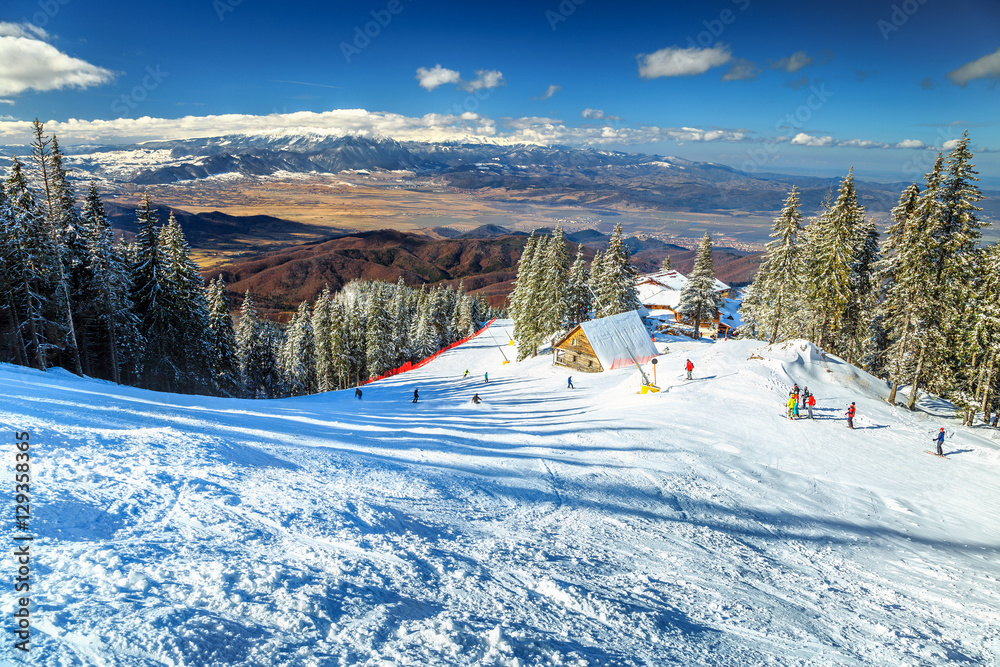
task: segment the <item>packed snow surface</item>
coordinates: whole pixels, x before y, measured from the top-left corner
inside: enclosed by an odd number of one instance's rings
[[[359,401],[352,390],[274,401],[231,400],[155,393],[51,372],[0,365],[0,420],[6,426],[2,488],[13,488],[13,431],[32,433],[32,649],[28,657],[13,649],[13,586],[5,586],[1,664],[150,666],[155,665],[996,665],[1000,644],[1000,456],[995,429],[959,427],[945,406],[926,401],[917,413],[887,406],[885,384],[801,341],[770,347],[754,341],[670,342],[655,369],[661,392],[642,394],[635,369],[573,376],[574,390],[548,356],[503,366],[509,324],[500,323],[420,369],[368,385]],[[793,381],[810,388],[818,402],[815,421],[787,421],[783,407]],[[947,427],[946,460],[925,453],[940,426]],[[842,414],[851,400],[858,402],[857,430],[848,430]],[[685,357],[695,362],[694,381],[683,380]]]

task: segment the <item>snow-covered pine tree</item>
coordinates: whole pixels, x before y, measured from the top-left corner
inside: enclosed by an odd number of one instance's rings
[[[838,348],[849,363],[859,364],[877,326],[874,313],[876,298],[874,276],[879,255],[879,236],[874,220],[862,216],[855,227],[856,237],[854,243],[855,249],[849,279],[850,298],[841,318],[841,328],[839,333]]]
[[[147,338],[140,369],[141,386],[152,389],[169,390],[173,388],[172,380],[180,375],[180,370],[174,366],[174,355],[181,351],[173,348],[175,336],[170,318],[170,302],[173,289],[168,277],[167,260],[156,229],[157,211],[153,210],[148,195],[144,193],[137,215],[136,257],[132,269],[133,301],[140,328]]]
[[[837,200],[812,223],[817,226],[809,240],[816,245],[811,251],[813,260],[809,268],[814,274],[808,284],[806,296],[810,309],[816,313],[817,318],[814,342],[821,347],[825,345],[834,345],[841,328],[842,317],[852,297],[851,286],[851,267],[855,257],[859,226],[864,218],[864,208],[858,205],[852,168],[839,186]]]
[[[53,346],[49,341],[59,338],[61,325],[50,320],[46,314],[51,311],[52,297],[58,286],[56,268],[59,258],[42,211],[26,178],[20,161],[15,157],[4,185],[8,212],[3,249],[10,276],[11,302],[18,331],[24,346],[24,357],[31,360],[35,367],[45,371],[48,365],[48,352]]]
[[[408,361],[410,344],[408,338],[409,328],[411,317],[411,290],[405,284],[401,276],[397,282],[392,292],[388,307],[391,318],[391,329],[390,333],[392,353],[392,367],[397,367]]]
[[[542,288],[546,269],[546,261],[548,253],[549,237],[541,235],[536,242],[530,265],[526,267],[523,296],[525,302],[518,309],[519,314],[514,329],[514,338],[518,345],[517,362],[530,356],[535,356],[546,333],[541,329],[544,325],[543,318]]]
[[[212,372],[214,394],[232,397],[241,395],[239,364],[235,331],[224,281],[221,275],[211,283],[208,293],[208,324],[209,356]]]
[[[773,240],[766,245],[766,253],[752,284],[749,298],[744,301],[741,311],[745,322],[754,324],[759,330],[760,335],[767,335],[769,344],[773,344],[780,335],[791,335],[792,329],[788,313],[795,312],[801,288],[797,279],[801,272],[800,236],[803,230],[798,189],[793,186],[778,217],[774,220],[770,236]]]
[[[915,312],[914,301],[918,292],[921,256],[921,250],[914,245],[917,239],[914,221],[920,194],[919,187],[914,183],[904,190],[897,205],[891,212],[891,223],[880,249],[880,258],[876,268],[875,284],[880,288],[875,317],[885,331],[885,345],[877,359],[875,371],[882,370],[890,380],[892,386],[888,402],[894,405],[900,382],[906,382],[912,366],[910,360],[913,343],[913,332]]]
[[[289,394],[295,396],[315,393],[317,385],[316,374],[316,344],[308,302],[303,301],[287,326],[281,348],[279,359],[283,382]]]
[[[604,253],[600,250],[596,250],[595,254],[590,266],[588,286],[589,293],[591,297],[591,314],[593,318],[603,317],[605,314],[602,304],[595,299],[602,291]]]
[[[673,268],[671,259],[669,255],[666,255],[662,261],[659,268],[660,271],[669,271]]]
[[[566,327],[572,328],[589,318],[592,300],[589,285],[590,275],[584,258],[583,245],[579,243],[575,260],[569,272],[567,294],[568,298]]]
[[[977,268],[983,257],[979,247],[983,224],[976,215],[981,209],[976,204],[984,198],[976,185],[978,180],[969,149],[970,140],[966,131],[947,157],[946,171],[941,190],[942,261],[939,294],[943,296],[942,315],[944,327],[945,344],[941,362],[935,365],[928,377],[928,385],[939,394],[948,396],[967,411],[967,420],[971,423],[976,407],[974,392],[976,367],[982,358],[972,334],[979,305],[977,286],[984,278]]]
[[[329,381],[331,390],[349,386],[350,370],[350,356],[347,347],[347,338],[344,330],[348,326],[346,311],[343,303],[335,298],[330,298],[330,307],[331,323],[329,331],[329,344],[332,357],[332,376]]]
[[[345,305],[345,325],[342,330],[345,354],[348,363],[347,374],[350,386],[358,386],[363,379],[368,377],[366,366],[366,338],[368,313],[367,308],[367,287],[358,281],[354,281],[347,286],[356,289],[353,298],[347,298]]]
[[[600,268],[599,289],[597,293],[597,300],[602,309],[601,316],[609,316],[635,310],[641,307],[636,286],[638,274],[630,259],[630,252],[624,240],[622,225],[619,221],[615,227],[611,236],[608,249],[602,258]]]
[[[569,262],[566,250],[565,236],[561,227],[557,225],[547,245],[543,269],[539,286],[539,298],[540,314],[539,331],[543,339],[549,337],[563,330],[567,323],[568,312]]]
[[[116,244],[114,233],[95,184],[92,180],[83,206],[80,222],[88,247],[87,263],[93,292],[90,302],[93,314],[92,330],[87,332],[88,348],[94,356],[90,365],[98,369],[97,375],[119,383],[136,381],[135,366],[141,358],[144,342],[133,307],[132,298],[132,278],[128,259],[123,257]]]
[[[174,381],[174,386],[181,391],[196,393],[210,393],[214,386],[211,356],[211,342],[209,338],[209,316],[206,291],[199,269],[190,257],[190,250],[180,225],[171,212],[166,223],[160,230],[158,244],[162,249],[164,261],[165,283],[169,288],[162,303],[167,307],[168,334],[172,361],[171,366],[179,371]]]
[[[515,330],[522,321],[521,310],[528,307],[528,276],[531,270],[534,253],[537,242],[537,236],[533,230],[526,241],[517,265],[517,272],[513,288],[508,298],[508,313],[514,322]]]
[[[275,398],[285,395],[286,391],[278,364],[278,356],[281,350],[282,338],[276,326],[266,318],[261,318],[249,291],[246,291],[240,313],[240,318],[236,328],[237,353],[239,361],[240,381],[248,398]]]
[[[395,367],[396,356],[394,345],[392,314],[384,288],[391,287],[385,283],[375,283],[369,297],[369,310],[366,333],[366,364],[369,377],[376,377],[381,375]]]
[[[681,291],[678,310],[680,314],[690,319],[695,331],[695,338],[700,338],[700,324],[706,320],[712,321],[719,313],[719,298],[715,290],[715,280],[714,265],[712,257],[712,242],[710,234],[706,232],[700,244],[693,269],[687,281]]]
[[[315,344],[315,368],[317,392],[327,392],[335,390],[339,387],[336,376],[331,334],[333,325],[332,299],[328,283],[315,301],[312,312],[311,319]]]
[[[998,379],[1000,363],[1000,244],[994,244],[983,249],[979,265],[982,278],[978,292],[979,306],[975,309],[976,320],[973,327],[972,335],[977,348],[977,363],[973,372],[974,382],[973,396],[983,414],[983,422],[988,423],[998,392]],[[971,416],[967,423],[972,424]]]
[[[940,153],[931,171],[927,174],[924,190],[920,193],[910,229],[906,251],[905,270],[907,275],[904,292],[906,298],[910,299],[912,331],[907,334],[914,339],[912,370],[907,373],[910,379],[910,394],[907,405],[909,409],[914,410],[919,391],[926,381],[927,368],[935,364],[941,358],[945,340],[942,330],[942,306],[938,275],[943,275],[943,257],[940,249],[944,236],[941,224],[942,217],[940,196],[944,167],[944,158]]]

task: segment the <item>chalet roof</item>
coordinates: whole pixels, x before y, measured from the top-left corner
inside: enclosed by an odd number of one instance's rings
[[[640,302],[645,305],[666,305],[676,308],[679,302],[679,294],[688,281],[687,277],[675,270],[668,270],[640,276],[637,281],[637,287]],[[720,293],[729,290],[729,286],[715,278],[715,291]]]
[[[658,353],[637,311],[630,311],[625,313],[584,322],[580,325],[603,368],[609,370],[632,365],[632,355],[640,364],[647,362]]]

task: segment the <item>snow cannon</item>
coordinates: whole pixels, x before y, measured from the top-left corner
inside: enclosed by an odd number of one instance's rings
[[[655,385],[647,384],[643,384],[640,390],[640,394],[654,393],[658,393],[661,391],[659,387]]]

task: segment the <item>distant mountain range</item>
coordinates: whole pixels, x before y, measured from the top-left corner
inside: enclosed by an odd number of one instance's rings
[[[475,143],[437,143],[401,142],[385,138],[282,133],[278,134],[239,135],[146,143],[121,147],[75,147],[67,161],[81,176],[139,185],[176,183],[235,174],[250,178],[276,175],[381,170],[410,172],[413,178],[434,177],[455,188],[475,190],[509,201],[568,204],[595,207],[639,206],[657,210],[685,212],[777,212],[792,185],[799,186],[804,211],[818,210],[824,197],[836,189],[839,179],[775,174],[748,174],[726,166],[675,157],[581,148]],[[861,200],[872,212],[889,212],[908,183],[857,183]],[[994,197],[983,214],[994,215],[999,211]]]

